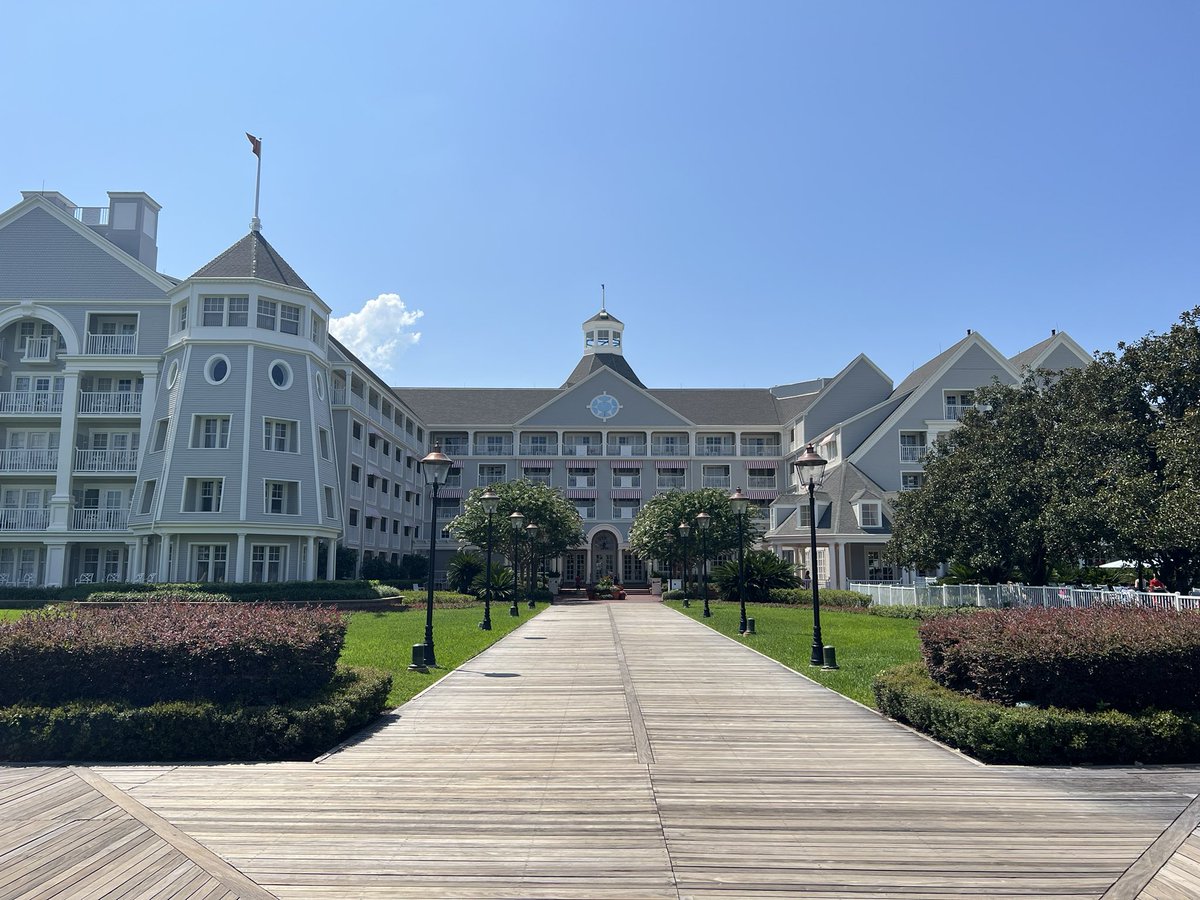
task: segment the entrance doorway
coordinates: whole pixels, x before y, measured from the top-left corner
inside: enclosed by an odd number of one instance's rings
[[[591,546],[591,581],[595,582],[602,578],[607,577],[613,578],[617,577],[617,544],[615,536],[611,532],[601,531],[594,536]]]

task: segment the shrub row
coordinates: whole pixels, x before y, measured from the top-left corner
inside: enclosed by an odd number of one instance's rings
[[[166,583],[75,586],[59,590],[58,600],[77,600],[87,602],[125,602],[136,601],[159,602],[233,601],[246,602],[285,600],[295,602],[330,603],[402,596],[400,588],[374,581],[304,581],[265,583]]]
[[[883,671],[871,682],[879,709],[889,716],[988,763],[1034,765],[1164,763],[1200,763],[1200,714],[1150,710],[1136,715],[1116,711],[1090,712],[1057,709],[1015,708],[963,696],[934,683],[919,662]]]
[[[0,759],[7,761],[70,760],[138,761],[311,759],[329,749],[349,733],[366,725],[385,708],[392,681],[390,674],[370,669],[338,670],[326,687],[307,698],[283,704],[250,706],[177,701],[134,707],[117,703],[72,703],[56,706],[19,705],[0,708]]]
[[[871,606],[871,599],[866,595],[853,591],[829,589],[820,589],[819,596],[821,605],[836,608],[863,609]],[[812,605],[812,593],[811,589],[795,588],[774,588],[768,591],[768,602],[785,604]]]
[[[1151,708],[1191,710],[1200,708],[1200,615],[1148,609],[1100,607],[1085,609],[1030,609],[997,611],[987,615],[952,616],[925,621],[919,629],[923,657],[933,680],[946,688],[1008,705],[1021,701],[1042,707],[1136,710]]]
[[[334,672],[346,631],[346,618],[332,608],[208,603],[204,604],[137,604],[111,608],[81,607],[36,612],[0,626],[0,706],[21,702],[55,705],[81,699],[115,699],[136,705],[166,700],[208,700],[218,702],[241,698],[264,702],[283,702],[324,687]]]
[[[968,615],[988,611],[987,607],[981,607],[972,605],[952,607],[911,605],[871,605],[868,610],[870,614],[878,617],[924,620],[959,615]]]

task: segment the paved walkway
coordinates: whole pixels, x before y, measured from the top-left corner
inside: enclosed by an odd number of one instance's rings
[[[317,763],[0,770],[0,900],[16,897],[226,896],[300,898],[584,897],[588,898],[883,897],[1200,897],[1200,769],[1035,770],[980,766],[864,709],[658,604],[555,606],[393,714],[371,734]],[[101,796],[95,806],[62,814],[72,822],[145,822],[160,868],[123,893],[121,872],[98,865],[116,892],[97,891],[82,875],[59,892],[22,892],[30,866],[76,852],[37,849],[54,828],[38,828],[40,809],[6,801],[5,786],[72,776]]]

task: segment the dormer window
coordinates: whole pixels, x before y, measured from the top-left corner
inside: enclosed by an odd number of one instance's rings
[[[863,528],[879,528],[882,524],[881,502],[875,501],[859,501],[854,507],[859,526]]]

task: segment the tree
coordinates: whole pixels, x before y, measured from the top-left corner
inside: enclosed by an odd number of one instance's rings
[[[703,510],[712,516],[707,534],[708,559],[712,559],[728,552],[737,552],[737,520],[725,491],[713,487],[692,491],[672,491],[655,495],[639,511],[630,529],[629,546],[641,559],[662,561],[683,560],[684,542],[677,529],[682,521],[693,528],[687,542],[688,557],[699,563],[702,549],[702,539],[694,517]],[[755,520],[747,519],[744,531],[744,547],[749,550],[759,538]]]
[[[764,601],[768,599],[770,589],[799,587],[800,583],[795,574],[793,565],[768,551],[751,550],[744,556],[745,587],[747,599],[753,601]],[[739,583],[737,562],[732,559],[713,568],[712,578],[722,599],[739,599]]]
[[[508,517],[514,512],[520,512],[528,523],[538,525],[536,555],[553,558],[584,542],[582,522],[574,507],[556,490],[548,486],[526,480],[495,483],[491,487],[500,498],[493,519],[492,547],[494,552],[511,552],[512,540]],[[450,522],[449,529],[458,540],[486,551],[487,537],[487,513],[479,499],[485,488],[473,488],[467,498],[463,513]]]
[[[447,566],[447,581],[454,591],[464,594],[472,592],[472,586],[476,576],[483,572],[485,567],[485,560],[480,554],[474,551],[465,549],[457,551],[450,559]]]

